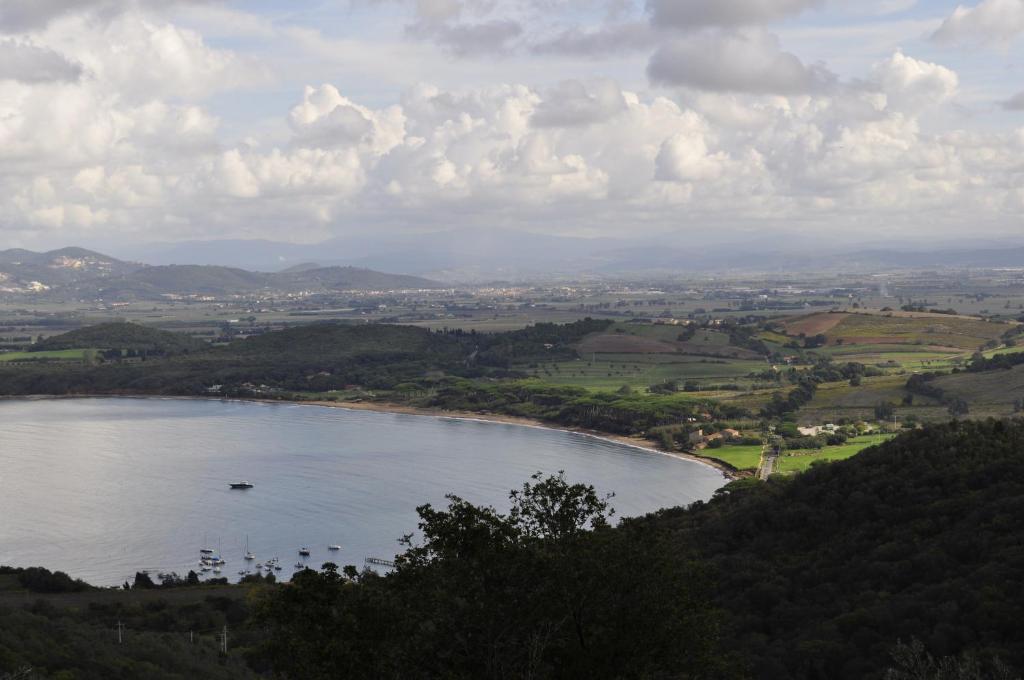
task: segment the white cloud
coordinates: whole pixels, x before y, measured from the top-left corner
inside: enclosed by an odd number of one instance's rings
[[[589,89],[583,84],[577,81],[567,81],[548,92],[544,99],[537,107],[531,121],[536,127],[569,127],[602,122],[626,110],[627,106],[622,91],[615,82],[604,80],[596,83]]]
[[[0,80],[13,80],[25,83],[38,83],[58,81],[76,81],[82,74],[82,67],[53,50],[18,40],[0,40]]]
[[[496,19],[489,21],[474,23],[456,23],[420,22],[409,27],[409,33],[414,36],[431,39],[457,56],[464,57],[505,52],[509,50],[513,41],[522,35],[524,29],[518,22],[508,19]]]
[[[821,4],[821,0],[647,0],[647,8],[651,16],[651,21],[655,26],[677,28],[689,30],[711,27],[732,27],[761,25],[794,15]]]
[[[187,5],[214,2],[218,0],[4,0],[0,5],[0,32],[19,32],[37,30],[45,27],[54,20],[71,15],[112,17],[140,6],[164,8],[177,4]]]
[[[703,90],[782,94],[806,93],[826,89],[836,78],[822,65],[804,65],[795,55],[782,51],[777,37],[763,30],[745,30],[727,33],[709,32],[674,39],[659,47],[650,60],[647,73],[654,83],[672,86],[685,86]]]
[[[656,43],[656,33],[649,22],[633,21],[608,25],[586,30],[578,27],[573,27],[563,30],[553,37],[542,39],[531,47],[534,52],[540,54],[553,54],[582,55],[598,57],[605,57],[631,51],[640,51],[652,48]]]
[[[950,44],[977,44],[981,45],[1004,44],[1019,36],[1024,30],[1024,0],[984,0],[979,4],[970,8],[960,4],[931,37],[938,42]]]
[[[977,91],[970,74],[886,48],[838,78],[823,65],[807,61],[807,43],[792,55],[760,24],[797,15],[815,2],[650,3],[652,17],[675,11],[672,31],[649,24],[642,3],[625,3],[618,13],[582,0],[410,1],[388,32],[334,37],[265,17],[249,18],[211,40],[199,30],[214,16],[234,17],[234,9],[203,7],[184,28],[167,20],[189,15],[186,3],[166,14],[145,3],[99,16],[94,13],[119,3],[91,2],[92,13],[39,14],[31,32],[0,39],[0,50],[19,54],[0,63],[0,231],[37,234],[55,244],[94,234],[166,238],[245,236],[316,239],[349,228],[500,226],[613,234],[801,223],[823,230],[894,224],[956,227],[969,218],[1015,227],[1024,199],[1018,177],[1024,134],[953,114],[964,104],[958,90]],[[282,50],[274,66],[282,79],[267,89],[267,67],[244,51],[264,42]],[[523,33],[460,37],[451,32],[505,20],[516,23]],[[407,40],[406,23],[430,26],[427,42]],[[656,52],[649,62],[652,92],[642,72],[643,49]],[[257,95],[237,102],[224,94],[254,88]],[[457,86],[413,85],[434,75]],[[482,51],[506,53],[505,59],[473,58]],[[1004,107],[1024,106],[1014,96]]]
[[[959,87],[959,79],[956,73],[941,65],[917,60],[907,56],[901,52],[897,52],[887,60],[875,66],[871,76],[888,98],[889,105],[896,109],[913,111],[938,105],[953,97]]]

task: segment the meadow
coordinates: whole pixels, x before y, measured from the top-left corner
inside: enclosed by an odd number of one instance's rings
[[[0,353],[0,362],[12,362],[35,361],[58,360],[65,361],[80,360],[84,361],[89,354],[96,350],[82,349],[69,349],[62,350],[31,352],[14,352]]]
[[[762,449],[762,445],[725,445],[716,449],[708,448],[697,454],[703,457],[722,461],[741,471],[752,471],[757,469],[760,465]]]
[[[893,438],[891,434],[874,434],[852,438],[844,444],[837,446],[831,446],[818,450],[813,449],[788,451],[776,461],[775,471],[782,474],[791,474],[807,470],[814,462],[823,461],[831,462],[850,458],[858,454],[867,448],[883,443]]]

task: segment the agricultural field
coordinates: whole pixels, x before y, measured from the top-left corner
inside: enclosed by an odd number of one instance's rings
[[[999,370],[976,373],[964,372],[940,377],[930,383],[943,390],[947,395],[964,399],[970,406],[972,417],[998,416],[1006,416],[1014,414],[1014,401],[1024,400],[1024,364],[1008,370]]]
[[[607,353],[630,354],[678,354],[752,360],[761,359],[757,353],[744,348],[731,346],[728,334],[714,330],[699,329],[687,339],[681,339],[687,331],[687,326],[648,324],[620,324],[615,325],[606,332],[592,335],[581,342],[577,349],[582,355]]]
[[[731,346],[729,335],[720,331],[699,329],[684,341],[679,338],[687,330],[686,326],[675,325],[620,323],[610,327],[608,331],[589,335],[574,347],[581,359],[518,367],[535,377],[553,385],[580,387],[596,391],[616,390],[625,387],[642,392],[654,385],[675,381],[681,389],[689,382],[695,397],[721,397],[749,389],[753,382],[747,377],[768,367],[766,360],[750,350]]]
[[[760,465],[762,446],[758,445],[726,445],[716,449],[708,448],[697,454],[702,457],[716,459],[727,463],[737,469],[743,471],[749,471],[756,470]]]
[[[762,361],[706,359],[676,355],[595,354],[581,360],[543,364],[527,370],[531,375],[553,385],[572,386],[598,391],[605,391],[618,389],[625,385],[637,391],[646,391],[650,386],[668,381],[676,381],[682,384],[689,381],[698,381],[700,390],[727,385],[745,386],[751,382],[745,378],[751,373],[764,369],[765,365]]]
[[[83,349],[69,349],[67,350],[44,351],[34,352],[14,352],[0,353],[0,362],[48,361],[73,361],[77,360],[82,361],[95,352],[95,350]]]
[[[888,441],[894,435],[884,434],[875,434],[856,437],[839,446],[831,446],[818,450],[800,450],[788,451],[776,461],[775,471],[782,474],[791,474],[808,469],[813,462],[824,461],[830,462],[847,459],[856,455],[865,449]]]
[[[996,341],[1009,329],[1010,325],[968,317],[933,314],[913,315],[893,312],[884,314],[850,313],[818,313],[788,320],[784,324],[788,334],[825,335],[829,346],[867,346],[876,351],[880,346],[907,345],[932,348],[936,351],[952,354],[975,351],[987,342]]]

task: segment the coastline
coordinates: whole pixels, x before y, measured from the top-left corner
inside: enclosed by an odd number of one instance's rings
[[[647,438],[621,435],[592,430],[554,425],[541,420],[508,415],[424,408],[386,402],[343,402],[316,400],[300,400],[205,396],[195,395],[148,395],[85,394],[81,395],[47,395],[1,396],[0,401],[13,400],[36,400],[102,398],[162,399],[242,402],[315,406],[329,408],[337,408],[355,411],[364,411],[494,423],[573,433],[657,454],[704,465],[719,471],[728,482],[743,478],[737,471],[716,460],[679,452],[670,452],[659,449],[655,442]]]

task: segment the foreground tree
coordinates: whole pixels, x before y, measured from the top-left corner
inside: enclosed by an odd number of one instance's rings
[[[544,478],[539,475],[510,496],[512,508],[506,515],[450,495],[446,510],[420,506],[419,542],[408,538],[395,572],[383,577],[349,568],[344,574],[328,563],[322,573],[307,571],[297,575],[292,586],[266,592],[256,608],[257,620],[271,632],[262,653],[271,666],[290,677],[521,678],[617,677],[626,678],[708,678],[736,676],[718,649],[718,619],[708,599],[707,577],[696,565],[671,553],[660,530],[640,524],[611,529],[608,499],[598,496],[592,487],[568,483],[562,475]]]

